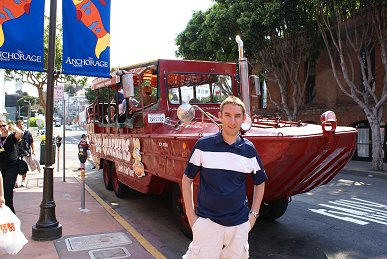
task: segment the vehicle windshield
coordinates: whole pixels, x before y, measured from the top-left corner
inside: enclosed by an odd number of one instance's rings
[[[232,95],[232,81],[231,76],[227,75],[207,74],[200,74],[192,73],[188,74],[176,73],[172,73],[167,76],[168,98],[170,103],[175,104],[187,103],[194,104],[221,103],[227,96]]]

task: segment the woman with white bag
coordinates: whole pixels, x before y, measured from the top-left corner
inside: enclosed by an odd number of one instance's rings
[[[15,214],[13,203],[13,191],[18,173],[18,155],[16,146],[18,141],[22,138],[24,133],[18,128],[12,125],[8,125],[4,120],[0,119],[0,169],[3,179],[3,187],[5,203]]]
[[[23,234],[20,229],[21,222],[17,217],[5,204],[3,183],[3,179],[0,173],[0,255],[7,254],[17,254],[28,241]]]

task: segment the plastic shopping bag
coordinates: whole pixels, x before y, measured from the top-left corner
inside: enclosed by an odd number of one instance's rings
[[[21,223],[17,216],[16,216],[4,203],[0,209],[0,255],[5,254],[17,254],[28,241],[25,237],[23,233],[21,232],[20,227]]]
[[[40,173],[41,171],[40,163],[35,155],[36,154],[31,154],[31,156],[24,156],[23,158],[27,163],[31,171],[38,170]]]

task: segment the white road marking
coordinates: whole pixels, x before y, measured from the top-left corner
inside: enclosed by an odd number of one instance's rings
[[[385,205],[357,198],[352,198],[351,200],[339,199],[341,200],[330,201],[326,204],[321,203],[317,205],[324,207],[329,209],[308,209],[311,211],[317,213],[321,215],[327,216],[349,222],[361,225],[366,225],[371,222],[380,224],[387,225],[387,206]]]

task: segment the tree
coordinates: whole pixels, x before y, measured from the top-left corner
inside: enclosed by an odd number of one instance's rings
[[[379,171],[383,170],[383,164],[381,135],[380,128],[383,112],[383,108],[387,99],[387,1],[381,0],[355,1],[356,0],[341,1],[332,0],[328,1],[317,1],[318,19],[319,28],[322,35],[329,58],[335,80],[342,92],[353,100],[364,112],[368,120],[371,129],[372,139],[372,163],[373,169]],[[382,65],[381,74],[384,78],[375,78],[375,72],[372,67],[372,61],[374,55],[375,61]],[[377,83],[383,87],[376,88]],[[378,49],[377,53],[374,49]],[[359,76],[361,80],[359,84]]]
[[[89,87],[85,89],[85,96],[89,103],[92,104],[95,100],[97,95],[97,91],[94,91],[90,88],[92,87]]]
[[[270,80],[279,88],[280,100],[270,99],[278,109],[291,120],[295,120],[302,107],[304,100],[306,82],[309,74],[303,75],[304,64],[307,68],[317,57],[319,41],[315,34],[319,31],[313,19],[313,14],[308,12],[309,6],[307,1],[298,0],[294,1],[266,0],[242,0],[238,1],[228,0],[218,0],[208,11],[195,13],[184,31],[177,36],[176,43],[178,47],[177,55],[189,59],[204,59],[226,61],[236,61],[238,53],[237,46],[234,39],[237,34],[241,35],[246,47],[245,52],[251,66],[257,70]]]
[[[28,116],[28,112],[30,112],[32,111],[28,109],[30,108],[33,109],[28,105],[35,105],[40,100],[36,97],[30,96],[28,94],[19,98],[17,102],[16,103],[17,107],[21,108],[20,109],[19,113],[20,111],[19,117],[21,114],[25,114]],[[40,109],[39,112],[42,112]],[[31,115],[31,114],[29,115],[30,117]]]
[[[45,109],[46,107],[46,100],[44,90],[44,88],[47,84],[47,72],[39,72],[16,70],[6,70],[6,74],[13,79],[21,79],[23,83],[28,83],[35,86],[38,90],[39,100],[40,105]],[[61,71],[62,59],[62,29],[60,24],[56,24],[56,32],[55,61],[55,71]],[[85,85],[87,78],[83,77],[68,75],[57,73],[55,77],[55,83],[65,83],[78,84]],[[46,26],[44,32],[44,50],[45,70],[47,70],[48,50],[49,18],[45,17]]]

